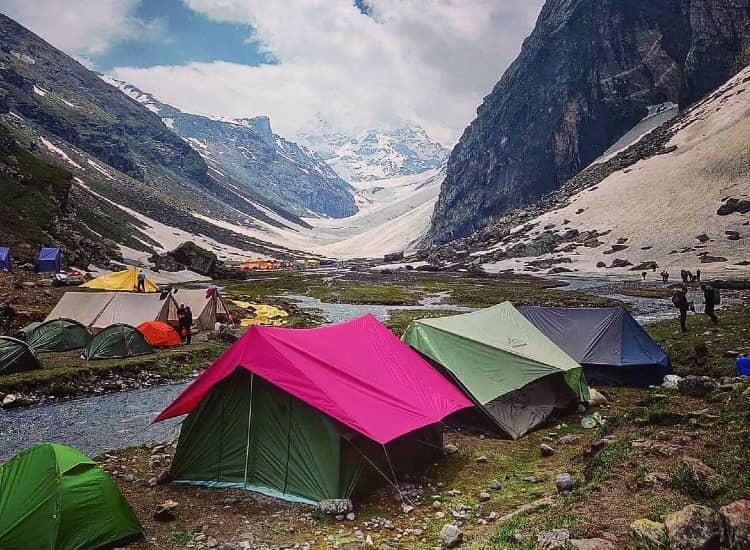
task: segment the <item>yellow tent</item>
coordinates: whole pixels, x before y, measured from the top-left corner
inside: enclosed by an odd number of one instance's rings
[[[112,273],[98,277],[80,286],[95,289],[113,291],[126,291],[135,292],[137,289],[137,283],[138,269],[131,269]],[[147,278],[145,282],[145,292],[157,292],[158,288],[152,281]]]

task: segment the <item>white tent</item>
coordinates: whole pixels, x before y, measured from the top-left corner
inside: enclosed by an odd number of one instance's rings
[[[191,308],[193,316],[193,322],[199,330],[213,330],[217,319],[217,315],[226,315],[228,311],[218,291],[212,293],[208,293],[208,289],[177,289],[172,293],[176,304],[183,304]]]
[[[101,292],[67,292],[49,315],[46,320],[61,318],[73,319],[90,328],[100,329],[116,323],[122,323],[137,326],[144,322],[152,321],[177,322],[176,305],[171,295],[162,299],[159,293]]]

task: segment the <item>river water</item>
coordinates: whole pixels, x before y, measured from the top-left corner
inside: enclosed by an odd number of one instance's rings
[[[33,444],[50,441],[72,446],[91,456],[108,450],[147,443],[174,441],[179,429],[179,419],[151,425],[149,421],[171,402],[187,384],[181,383],[79,398],[24,408],[0,411],[0,463]],[[396,306],[326,303],[311,297],[296,295],[284,295],[286,299],[294,300],[303,308],[317,309],[331,322],[341,322],[369,313],[381,320],[386,320],[391,310],[413,310],[426,309],[468,311],[473,309],[440,303],[448,294],[436,294],[425,299],[417,306]],[[631,297],[618,294],[619,286],[610,278],[559,278],[570,285],[566,289],[580,290],[619,299],[634,306],[635,316],[642,324],[675,315],[670,300]],[[697,305],[700,297],[694,295]]]

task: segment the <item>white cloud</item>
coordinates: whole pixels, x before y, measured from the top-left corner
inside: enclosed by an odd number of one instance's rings
[[[88,61],[94,57],[107,51],[113,44],[126,40],[158,37],[164,33],[161,22],[157,20],[144,21],[133,15],[141,0],[0,0],[0,11],[22,24],[58,48],[80,59]]]
[[[350,0],[182,0],[189,8],[213,21],[246,24],[253,29],[250,39],[279,62],[275,65],[250,66],[222,61],[141,69],[122,67],[113,70],[114,76],[130,82],[187,111],[230,117],[270,114],[274,127],[282,134],[294,136],[317,112],[336,129],[352,130],[398,123],[404,119],[420,123],[436,138],[450,145],[475,115],[475,109],[519,51],[521,42],[529,32],[544,0],[368,0],[372,17],[361,14]]]

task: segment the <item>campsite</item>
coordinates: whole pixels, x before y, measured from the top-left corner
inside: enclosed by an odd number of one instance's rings
[[[566,531],[578,537],[631,542],[633,522],[644,518],[659,520],[695,501],[717,507],[746,493],[750,481],[737,466],[748,459],[747,438],[739,437],[727,444],[713,426],[726,425],[747,434],[743,425],[750,385],[735,378],[729,351],[742,350],[747,338],[746,292],[727,292],[722,328],[713,330],[698,317],[691,318],[698,326],[688,342],[678,336],[666,298],[662,320],[640,326],[633,320],[661,314],[642,311],[611,286],[570,291],[563,282],[519,276],[473,277],[400,271],[391,274],[334,270],[321,273],[256,274],[248,281],[215,281],[228,312],[264,303],[259,313],[282,309],[289,316],[236,328],[237,342],[204,338],[206,322],[197,316],[193,344],[161,347],[158,341],[174,341],[173,304],[205,299],[206,288],[182,288],[159,301],[159,293],[125,293],[103,289],[84,291],[53,287],[57,299],[35,317],[66,330],[43,330],[34,338],[62,351],[36,353],[44,367],[0,376],[0,392],[15,399],[0,416],[43,410],[113,392],[144,392],[177,382],[175,398],[185,383],[221,372],[199,398],[184,397],[148,405],[154,412],[137,431],[148,441],[149,420],[178,415],[168,438],[132,446],[114,433],[89,452],[116,483],[147,534],[134,548],[293,548],[438,547],[445,523],[457,523],[466,548],[534,548],[539,533]],[[361,403],[368,415],[385,416],[366,405],[371,393],[344,395],[338,405],[329,404],[337,384],[330,378],[316,402],[300,383],[315,372],[312,363],[294,376],[253,369],[242,374],[218,363],[204,371],[218,357],[250,338],[244,360],[225,359],[227,365],[265,365],[260,341],[272,343],[274,350],[300,327],[326,327],[346,331],[347,324],[328,325],[344,315],[354,319],[370,309],[393,331],[391,345],[409,343],[426,369],[453,388],[455,404],[419,430],[378,448],[378,442],[392,439],[363,416],[355,421],[350,404]],[[627,377],[596,387],[608,401],[579,413],[574,404],[591,395],[580,382],[588,364],[605,363],[621,372],[630,357],[649,373],[664,374],[664,354],[670,356],[669,371],[681,376],[709,373],[721,381],[702,388],[654,389]],[[358,346],[356,333],[332,333],[331,342],[349,344],[331,346],[322,332],[289,344],[288,367],[295,370],[315,356],[325,364],[356,351],[377,362],[378,353],[362,346],[385,341],[366,327],[383,327],[375,317],[363,317],[364,340]],[[547,330],[533,314],[547,308],[557,315],[602,312],[594,322],[607,344],[600,347]],[[502,388],[471,379],[489,349],[502,364],[519,360],[514,371],[527,376]],[[99,334],[107,342],[107,322],[113,332],[131,335],[105,347],[105,359],[81,360]],[[351,497],[355,510],[326,516],[311,506],[321,499]],[[247,420],[249,402],[259,431],[237,422],[222,427],[228,409]],[[415,392],[425,390],[423,373],[404,394],[409,407],[416,407]],[[713,473],[707,478],[693,477],[694,457]],[[506,334],[480,332],[493,324],[513,328]],[[561,474],[569,474],[573,490],[559,491]],[[165,520],[154,516],[155,510],[174,503]],[[200,407],[186,417],[181,402]],[[80,325],[95,333],[84,344]],[[582,428],[583,417],[595,418],[593,428]],[[121,351],[126,342],[138,349],[133,354]],[[387,365],[396,366],[393,351],[388,351]],[[385,389],[388,383],[381,377],[373,386]],[[246,454],[246,435],[256,433]],[[367,367],[357,378],[366,386]],[[556,315],[542,315],[557,327]],[[110,411],[116,425],[122,412]],[[38,287],[26,286],[27,299]],[[612,345],[624,353],[613,358]],[[275,434],[267,443],[261,434]]]

